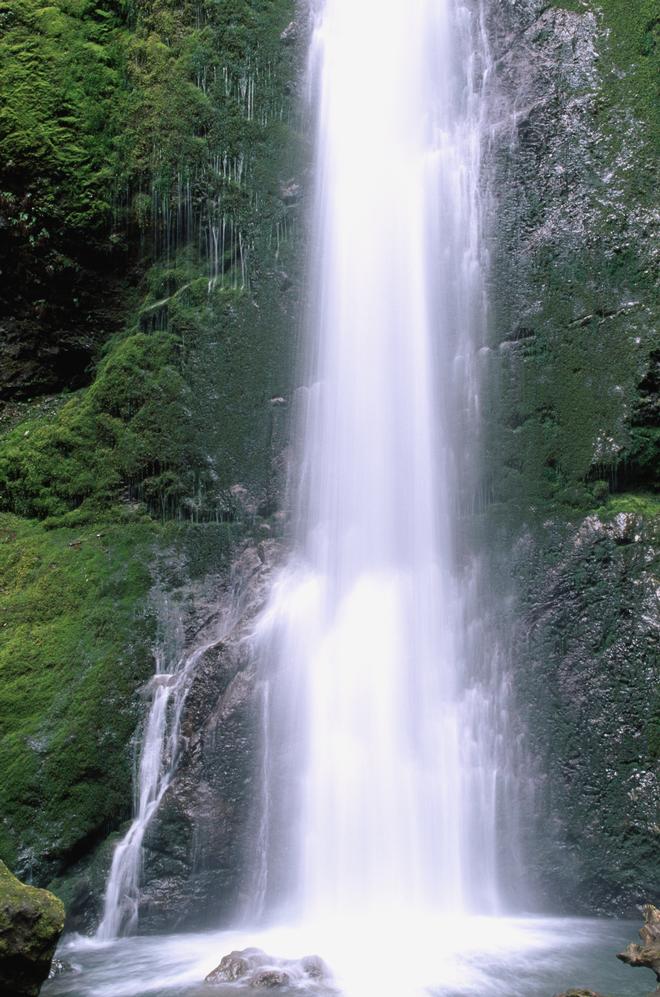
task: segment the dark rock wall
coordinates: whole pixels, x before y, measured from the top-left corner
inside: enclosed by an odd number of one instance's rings
[[[251,634],[256,616],[265,604],[271,572],[280,557],[279,544],[270,540],[239,549],[233,569],[234,590],[218,593],[219,600],[238,599],[240,608],[235,626],[219,641],[213,643],[195,668],[182,719],[182,755],[174,779],[144,840],[144,883],[139,912],[141,930],[154,931],[180,926],[201,928],[234,922],[249,911],[250,896],[246,894],[258,879],[260,814],[263,788],[260,777],[262,696]]]
[[[526,868],[534,897],[548,908],[582,912],[634,912],[635,907],[660,889],[657,816],[660,793],[658,770],[660,719],[659,675],[658,522],[638,514],[622,512],[610,518],[593,514],[576,525],[552,520],[521,535],[514,551],[513,566],[519,597],[514,654],[517,697],[527,725],[535,792],[529,817]]]
[[[650,73],[657,72],[657,21],[649,4],[507,2],[488,7],[494,62],[490,91],[494,109],[486,169],[490,214],[490,339],[484,358],[485,435],[483,504],[498,591],[506,589],[514,609],[502,604],[502,627],[514,638],[509,652],[515,706],[526,747],[520,777],[527,787],[521,807],[525,865],[533,905],[557,910],[628,911],[658,890],[658,573],[657,245],[654,241],[657,121]]]

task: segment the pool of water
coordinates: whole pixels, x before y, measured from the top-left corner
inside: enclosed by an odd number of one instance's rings
[[[318,953],[334,972],[331,984],[300,984],[300,988],[276,993],[339,994],[349,997],[550,997],[572,987],[590,988],[609,997],[646,997],[656,984],[652,972],[627,967],[616,959],[616,953],[637,936],[638,924],[612,920],[475,918],[469,919],[412,918],[360,919],[343,918],[340,923],[252,932],[219,932],[151,937],[134,937],[105,944],[75,936],[64,939],[58,953],[73,969],[44,985],[42,997],[211,997],[246,997],[255,991],[240,985],[210,986],[203,979],[230,950],[256,946],[280,958],[295,958]]]

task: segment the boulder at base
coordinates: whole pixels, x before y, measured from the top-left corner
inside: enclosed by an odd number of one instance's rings
[[[234,951],[223,957],[220,963],[205,979],[205,983],[216,984],[240,982],[254,990],[271,990],[302,986],[310,993],[309,987],[317,983],[321,984],[330,980],[330,972],[321,958],[317,956],[307,956],[299,960],[286,960],[271,956],[256,948],[248,948],[241,951]]]
[[[64,926],[65,911],[62,902],[48,891],[24,885],[0,861],[0,993],[8,997],[37,997],[42,983],[47,979],[56,945]]]

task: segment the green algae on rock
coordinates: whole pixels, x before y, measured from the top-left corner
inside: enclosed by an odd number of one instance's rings
[[[47,891],[22,884],[0,860],[0,992],[11,997],[36,997],[48,974],[56,945],[63,929],[65,912],[62,902]]]

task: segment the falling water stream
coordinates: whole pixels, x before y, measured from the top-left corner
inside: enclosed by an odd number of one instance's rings
[[[298,549],[277,585],[258,634],[270,669],[275,658],[273,704],[281,700],[282,723],[275,718],[270,756],[277,766],[283,743],[296,762],[288,769],[292,786],[299,780],[301,819],[292,840],[290,899],[305,916],[430,909],[455,913],[496,908],[493,794],[478,783],[492,784],[496,758],[478,749],[482,732],[473,728],[460,624],[466,612],[456,575],[453,537],[458,481],[468,440],[457,438],[467,428],[478,397],[469,362],[483,319],[479,224],[480,78],[487,66],[476,15],[452,0],[419,0],[405,4],[380,0],[327,0],[319,9],[311,49],[311,84],[316,103],[317,149],[308,385],[301,403],[301,470],[296,517]],[[282,901],[282,868],[273,870],[276,899]],[[288,703],[303,701],[302,720],[289,717]],[[274,864],[282,866],[282,849],[274,848]]]
[[[480,997],[548,997],[571,983],[597,938],[602,951],[627,937],[630,927],[507,918],[497,859],[499,834],[511,779],[497,726],[507,728],[506,705],[491,664],[473,661],[467,636],[479,613],[461,569],[456,533],[476,448],[480,396],[474,367],[485,319],[479,171],[485,114],[482,91],[490,66],[477,3],[440,0],[317,0],[309,72],[317,138],[305,386],[299,393],[298,483],[292,509],[295,543],[254,631],[263,725],[261,815],[251,857],[251,923],[232,933],[104,942],[133,916],[125,901],[135,895],[141,836],[171,776],[152,755],[175,735],[179,706],[167,734],[168,699],[184,700],[190,658],[157,690],[145,737],[137,819],[115,855],[100,938],[90,945],[75,943],[70,947],[85,969],[84,982],[66,991],[55,981],[47,992],[105,996],[150,993],[201,994],[197,983],[229,949],[254,944],[287,958],[317,951],[331,965],[339,991],[351,997],[403,997],[426,994]],[[595,955],[589,978],[619,994],[636,994],[616,962],[606,973]]]

